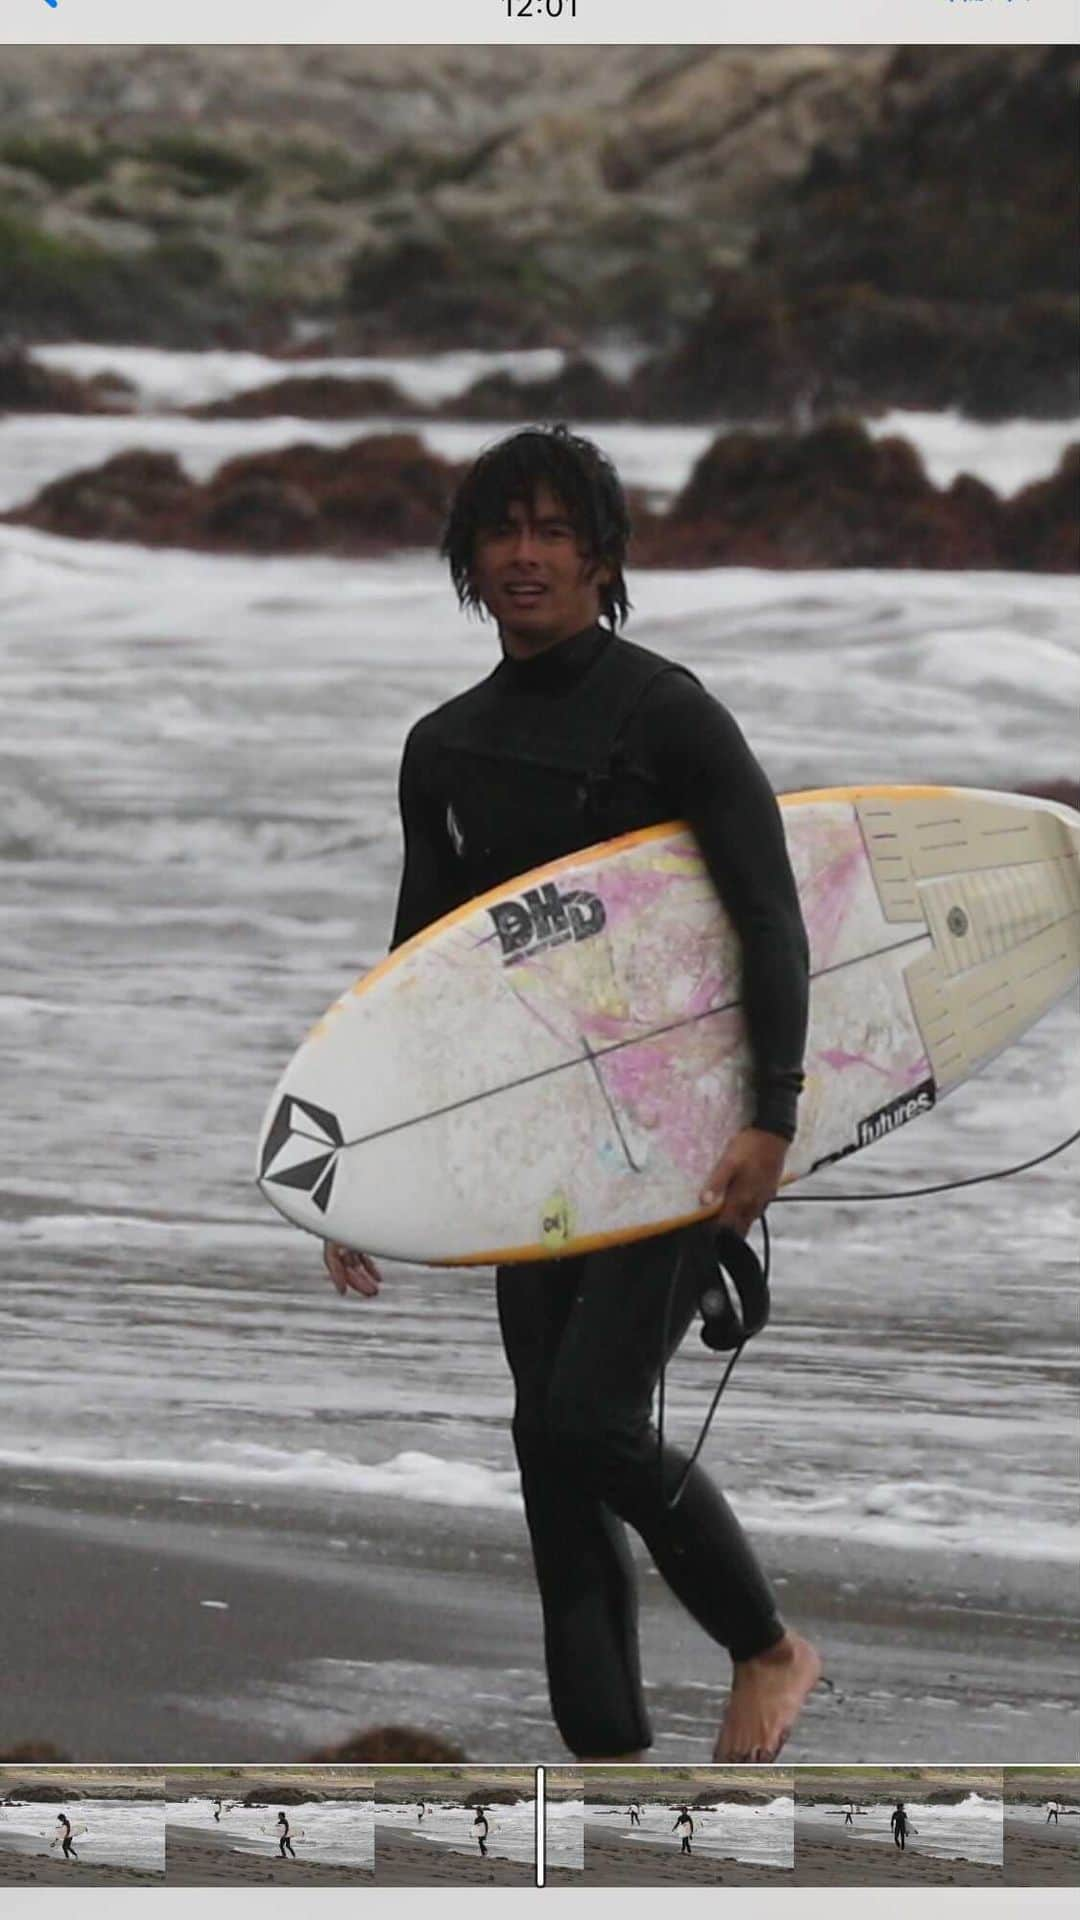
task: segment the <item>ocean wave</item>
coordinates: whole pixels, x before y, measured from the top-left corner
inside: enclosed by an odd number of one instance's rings
[[[251,1443],[212,1443],[199,1455],[189,1458],[116,1456],[80,1450],[55,1451],[0,1449],[0,1463],[11,1472],[31,1472],[214,1490],[237,1488],[283,1491],[313,1490],[427,1503],[445,1507],[464,1507],[519,1512],[521,1504],[518,1473],[411,1449],[380,1463],[362,1463],[337,1457],[319,1449],[291,1452]]]

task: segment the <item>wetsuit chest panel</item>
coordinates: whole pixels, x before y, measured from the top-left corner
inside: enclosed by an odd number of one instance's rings
[[[435,790],[451,846],[473,892],[494,886],[513,875],[612,836],[663,821],[671,809],[646,770],[629,764],[619,746],[626,722],[651,681],[664,672],[681,671],[625,643],[613,642],[580,680],[569,687],[524,688],[502,684],[497,673],[447,715],[440,732],[433,768]]]

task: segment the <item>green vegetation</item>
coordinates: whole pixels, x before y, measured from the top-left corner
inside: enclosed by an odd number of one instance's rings
[[[232,149],[186,132],[157,135],[148,142],[143,150],[145,158],[170,166],[186,176],[183,190],[195,197],[224,193],[252,184],[261,171],[255,163]]]
[[[60,136],[9,136],[0,143],[0,160],[11,166],[34,174],[56,189],[70,189],[101,180],[106,176],[115,156],[115,149],[99,143],[92,145],[84,141]]]
[[[214,250],[193,239],[172,238],[138,253],[120,252],[50,234],[28,219],[0,212],[0,309],[11,329],[40,338],[89,338],[105,340],[150,340],[182,346],[199,342],[219,318],[225,303],[235,313],[239,298],[225,287],[221,262]]]

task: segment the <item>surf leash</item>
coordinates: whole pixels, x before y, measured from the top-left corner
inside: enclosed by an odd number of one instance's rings
[[[672,1308],[682,1267],[683,1251],[681,1246],[668,1288],[663,1325],[657,1404],[657,1467],[662,1501],[671,1512],[681,1499],[692,1470],[700,1456],[720,1402],[734,1368],[751,1335],[765,1322],[761,1319],[737,1338],[707,1411],[694,1447],[673,1491],[669,1496],[664,1488],[663,1463],[666,1370]],[[912,1189],[894,1190],[878,1193],[778,1194],[771,1204],[796,1203],[856,1203],[897,1200],[941,1194],[1016,1176],[1048,1162],[1080,1141],[1079,1128],[1051,1148],[1013,1167]],[[763,1237],[763,1256],[759,1264],[761,1284],[766,1296],[771,1262],[771,1241],[765,1212],[758,1221]],[[727,1302],[724,1271],[719,1267],[719,1285]],[[708,1346],[708,1316],[702,1312],[706,1322],[701,1336]],[[726,1303],[726,1311],[734,1319],[734,1310]],[[702,1304],[708,1298],[708,1289],[702,1294]]]
[[[757,1314],[752,1317],[742,1287],[736,1288],[743,1314],[740,1330],[721,1344],[709,1339],[709,1316],[704,1304],[715,1287],[723,1296],[722,1318],[725,1328],[739,1329],[740,1323],[728,1296],[724,1265],[718,1260],[714,1288],[704,1289],[699,1301],[703,1310],[702,1342],[720,1351],[730,1350],[730,1355],[703,1421],[695,1444],[672,1493],[668,1495],[664,1486],[663,1463],[666,1372],[671,1316],[678,1281],[681,1273],[684,1249],[680,1245],[667,1293],[662,1334],[657,1407],[657,1468],[661,1498],[668,1511],[673,1511],[681,1499],[690,1475],[700,1456],[722,1397],[735,1366],[750,1338],[766,1323],[768,1316],[768,1283],[771,1260],[771,1242],[767,1221],[763,1212],[758,1221],[763,1236],[763,1254],[760,1262],[747,1243],[745,1252],[757,1270],[755,1290],[760,1289],[760,1306]]]
[[[845,1202],[855,1203],[902,1199],[939,1194],[1015,1176],[1030,1170],[1050,1160],[1080,1141],[1080,1128],[1053,1147],[1026,1161],[1004,1169],[913,1189],[895,1190],[878,1193],[871,1192],[815,1194],[778,1194],[772,1204]]]

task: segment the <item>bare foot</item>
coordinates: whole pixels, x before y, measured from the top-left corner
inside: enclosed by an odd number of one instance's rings
[[[733,1680],[727,1708],[713,1751],[713,1761],[768,1763],[777,1760],[808,1697],[822,1676],[823,1664],[820,1655],[808,1641],[788,1631],[778,1643],[759,1656],[733,1664]]]

